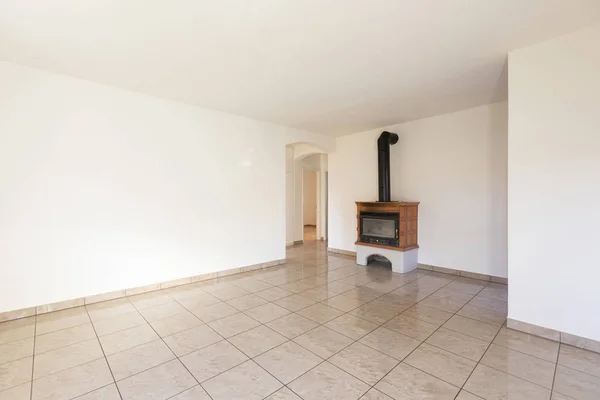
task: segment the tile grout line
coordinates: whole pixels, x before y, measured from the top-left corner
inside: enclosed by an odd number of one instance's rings
[[[116,382],[117,382],[114,376],[114,374],[111,367],[105,352],[102,344],[96,331],[95,327],[89,314],[89,311],[85,305],[83,307],[85,308],[88,318],[93,330],[96,337],[96,339],[100,347],[106,363],[113,379],[113,382],[116,388],[120,398],[123,400],[123,396],[121,395],[120,390]],[[96,390],[98,389],[93,389]]]
[[[35,351],[37,332],[37,315],[35,315],[34,322],[34,326],[33,347],[32,361],[31,376],[30,396],[30,400],[33,400],[33,388],[34,378],[35,358]]]
[[[460,394],[460,391],[464,390],[464,387],[471,377],[476,368],[480,365],[480,364],[486,366],[484,365],[486,364],[481,364],[481,361],[482,361],[489,349],[500,332],[505,324],[503,324],[494,336],[495,337],[491,340],[486,349],[477,363],[461,387],[456,397]],[[495,368],[492,369],[496,370]],[[502,372],[504,371],[499,371]],[[511,374],[506,374],[509,375]]]
[[[140,313],[141,316],[149,327],[150,327],[162,342],[171,352],[175,358],[164,362],[146,369],[135,374],[134,374],[122,379],[127,379],[131,377],[150,370],[157,367],[168,363],[176,359],[186,370],[188,373],[197,383],[208,395],[212,400],[212,396],[209,395],[195,376],[191,372],[185,364],[181,360],[177,354],[170,348],[163,338],[148,321],[145,316]],[[167,294],[165,295],[187,310],[186,308]],[[127,298],[130,303],[137,309],[137,307]],[[192,388],[188,388],[181,392],[181,393]],[[207,324],[204,325],[208,326]]]
[[[324,326],[329,329],[331,328],[326,327],[325,324],[330,321],[340,317],[349,313],[350,312],[344,312],[340,310],[343,314],[339,316],[327,321],[324,323],[320,323],[315,327],[298,335],[293,338],[289,338],[285,336],[284,336],[287,340],[283,343],[279,345],[274,347],[275,348],[280,346],[286,343],[292,342],[297,345],[308,351],[312,353],[313,355],[314,353],[295,342],[293,339],[313,330],[318,328],[319,327]],[[318,357],[322,359],[322,361],[321,362],[299,376],[290,382],[291,383],[319,365],[320,365],[343,350],[352,345],[360,340],[360,339],[356,340],[348,337],[349,339],[350,339],[354,342],[352,342],[345,347],[341,349],[337,352],[333,354],[329,357],[326,359],[324,359],[318,355],[315,354]],[[262,353],[259,354],[254,357],[249,357],[249,360],[250,360],[257,364],[260,368],[264,370],[264,368],[257,362],[254,359],[262,354],[263,354],[273,349],[274,348],[267,350]],[[265,370],[266,374],[267,373],[283,385],[283,387],[287,387],[289,390],[293,392],[291,388],[290,388],[285,384],[277,378]],[[234,345],[233,343],[229,342],[228,338],[224,338],[224,341],[225,340],[248,357],[248,355]],[[241,364],[239,364],[222,372],[216,375],[215,376],[215,377],[220,375],[225,373]],[[268,329],[272,329],[265,324],[264,324],[259,321],[257,321],[260,325],[258,326],[264,326],[268,328]],[[277,305],[273,302],[279,300],[278,298],[277,300],[270,301],[272,300],[266,300],[269,302],[265,304],[267,304],[271,303]],[[286,314],[286,315],[295,314],[300,316],[303,317],[302,315],[298,314],[295,313],[297,312],[291,312],[290,314]],[[351,374],[348,375],[352,376],[362,382],[364,382],[363,381]],[[333,331],[346,337],[346,335],[342,334],[341,333],[334,330]],[[312,305],[301,308],[303,309],[312,306]],[[249,331],[247,330],[243,332],[238,333],[240,334]],[[212,378],[207,379],[207,381],[214,378],[214,377],[210,377]],[[220,319],[226,318],[228,316],[221,318]],[[316,321],[309,319],[310,320],[314,322],[316,322]],[[280,287],[275,285],[274,285],[274,287]],[[296,294],[294,293],[293,293],[289,296]],[[321,286],[327,285],[325,284],[323,285],[318,285]],[[283,316],[279,318],[281,318],[286,317],[284,316]],[[288,283],[285,283],[281,285],[284,285]],[[365,336],[367,335],[363,335],[361,338]],[[253,328],[252,328],[248,330],[255,329]],[[300,311],[301,309],[300,309],[296,311]],[[281,335],[278,331],[277,333]],[[247,361],[243,361],[245,362],[249,361],[247,359]],[[184,308],[186,307],[182,305]],[[381,325],[377,327],[379,328]],[[349,372],[343,371],[347,373]],[[345,278],[340,278],[343,279]],[[384,295],[383,293],[382,296]],[[327,299],[323,300],[324,301]],[[315,303],[316,304],[319,302]],[[369,322],[371,321],[366,321]],[[338,368],[340,367],[335,367]]]
[[[561,344],[559,341],[559,343],[556,360],[554,371],[553,378],[551,386],[551,391],[550,396],[552,399],[552,394],[554,391],[554,387],[556,379],[557,372],[558,368],[560,355],[561,349]]]
[[[378,383],[383,379],[409,356],[421,345],[426,341],[421,341],[420,345],[418,346],[406,356],[401,360],[398,361],[392,369],[382,376],[373,386],[368,383],[363,381],[363,380],[349,372],[342,369],[334,364],[331,364],[335,367],[346,373],[354,378],[370,387],[366,392],[361,395],[361,397],[371,389],[379,390],[374,387]],[[320,365],[327,361],[327,362],[332,363],[328,361],[338,354],[354,344],[358,342],[363,338],[375,330],[380,328],[388,322],[384,322],[386,323],[381,324],[376,328],[368,333],[355,340],[347,346],[325,359],[320,363],[295,379],[291,383],[295,381],[304,375]],[[445,284],[432,293],[432,294],[436,292],[449,284],[457,279],[459,277],[456,277]],[[403,311],[392,318],[390,320],[395,318],[400,315],[408,309],[408,308]],[[374,349],[369,346],[366,346],[378,352],[386,355],[388,354],[383,353],[376,349]],[[395,290],[394,288],[393,290],[383,294],[381,297]],[[404,285],[398,286],[400,287],[404,286],[410,282],[406,282]],[[436,329],[430,336],[434,334],[438,330]],[[424,371],[422,372],[432,376],[434,375],[429,374]],[[417,280],[421,278],[417,278],[417,279],[410,281],[412,282]],[[396,360],[398,360],[393,357],[387,356]],[[422,277],[430,275],[426,274]],[[436,378],[441,380],[440,378],[433,376]],[[348,312],[342,315],[348,314]],[[291,391],[292,389],[288,387]],[[481,291],[484,288],[482,287]],[[338,333],[340,332],[334,331]],[[298,394],[294,392],[296,394],[299,396]],[[408,307],[411,308],[412,306]]]
[[[396,366],[381,377],[375,384],[371,386],[372,389],[379,390],[375,386],[378,384],[396,368],[402,363],[430,337],[438,331],[443,325],[442,324],[428,336],[417,346],[402,359]],[[452,282],[453,282],[460,277],[456,276],[455,278],[448,282],[428,296],[416,303],[417,305],[421,301],[432,295],[438,291],[445,287]],[[435,378],[443,381],[449,384],[451,383],[445,381],[440,378],[419,369],[409,364],[407,365]],[[387,393],[383,392],[382,393],[387,395]]]
[[[196,316],[201,322],[218,335],[224,339],[218,342],[225,341],[228,343],[247,357],[248,359],[239,364],[227,369],[212,377],[207,379],[202,382],[206,382],[235,368],[242,364],[243,364],[249,361],[253,361],[256,364],[270,376],[271,376],[279,382],[284,386],[286,385],[267,371],[251,357],[242,350],[229,341],[229,338],[224,337],[216,331],[200,318]],[[180,362],[198,383],[199,386],[203,388],[203,389],[209,396],[212,400],[212,396],[208,392],[196,378],[187,367],[180,359],[176,354],[175,355]],[[232,337],[236,336],[240,334],[244,333],[261,326],[269,327],[259,321],[256,321],[260,324],[258,326],[242,331],[235,335],[231,336]],[[192,352],[185,354],[187,355],[205,348],[213,345],[217,343],[214,343],[203,347],[199,349],[193,350]],[[175,301],[195,316],[195,314],[188,309],[182,304],[175,299],[172,299]],[[222,319],[226,318],[231,315],[211,321],[212,322]],[[290,341],[286,336],[287,341],[281,344],[289,342]],[[165,345],[170,348],[165,341]],[[264,304],[268,304],[272,302],[268,301],[269,302]],[[238,312],[243,313],[239,309]],[[226,302],[221,300],[221,302],[226,303]],[[248,316],[250,318],[254,320],[252,317]],[[270,349],[264,352],[270,351]],[[234,308],[236,307],[231,306]],[[189,328],[192,329],[194,328]]]
[[[218,342],[225,341],[247,357],[248,359],[209,378],[202,382],[206,382],[235,368],[249,361],[253,362],[257,365],[270,376],[272,377],[284,386],[286,385],[270,373],[270,372],[266,370],[258,363],[253,359],[260,355],[272,350],[276,347],[280,346],[291,341],[288,337],[282,335],[278,332],[274,331],[287,339],[286,341],[253,357],[251,357],[242,350],[232,343],[225,337],[215,330],[205,322],[188,309],[182,304],[178,302],[180,305],[197,318],[205,325],[214,332],[218,335],[224,339]],[[265,326],[266,328],[271,329],[265,324],[247,315],[248,317],[259,323],[259,325],[236,334],[230,337],[234,337],[241,334],[252,330],[257,328],[261,326]],[[190,371],[188,371],[194,378],[207,394],[208,392]],[[190,354],[203,349],[207,347],[211,346],[215,343],[203,347],[199,349],[194,350],[186,354]],[[217,320],[223,319],[236,314],[232,314],[226,316],[222,318],[218,318],[209,322],[219,321]],[[265,299],[267,303],[261,305],[270,304],[275,304],[270,301]],[[187,366],[180,360],[180,361],[187,370]],[[246,315],[243,311],[237,311],[245,315]],[[288,313],[280,318],[289,315]],[[225,301],[221,300],[221,302],[226,303]],[[179,359],[179,356],[175,355],[178,359]],[[230,306],[234,308],[236,307]],[[270,396],[271,394],[267,395]]]

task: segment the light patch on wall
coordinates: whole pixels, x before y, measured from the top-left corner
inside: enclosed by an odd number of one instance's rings
[[[240,164],[242,167],[246,167],[247,168],[252,166],[252,153],[254,153],[254,148],[249,148],[246,157]]]

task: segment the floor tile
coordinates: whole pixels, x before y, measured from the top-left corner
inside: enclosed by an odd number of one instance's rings
[[[364,336],[378,327],[378,325],[349,314],[345,314],[330,321],[324,325],[335,331],[351,338],[357,340]]]
[[[374,323],[378,324],[382,324],[390,320],[399,314],[397,311],[385,303],[377,300],[368,303],[363,305],[351,311],[350,310],[350,314]]]
[[[393,400],[392,398],[379,391],[376,389],[370,389],[365,395],[360,398],[360,400]]]
[[[85,324],[46,334],[36,337],[35,344],[35,353],[38,354],[53,350],[73,344],[92,339],[97,336],[91,323]]]
[[[273,287],[268,289],[267,289],[254,293],[258,296],[268,301],[273,301],[292,295],[293,293],[278,287]]]
[[[253,294],[249,294],[244,296],[240,297],[227,301],[227,305],[228,304],[240,311],[248,310],[262,305],[267,304],[267,300]]]
[[[322,301],[330,297],[330,294],[328,290],[323,286],[319,286],[314,288],[298,293],[299,295],[315,301]]]
[[[205,391],[199,384],[169,399],[170,400],[212,400]]]
[[[143,309],[139,310],[140,314],[150,323],[158,320],[174,316],[188,311],[178,303],[173,300],[164,304]]]
[[[327,360],[332,364],[358,378],[369,385],[374,385],[386,374],[394,368],[399,362],[399,361],[362,344],[358,343],[354,343]]]
[[[382,296],[375,301],[385,304],[391,309],[392,309],[399,313],[404,312],[415,304],[416,304],[416,300],[410,296],[402,295],[398,295],[391,293],[389,293]]]
[[[515,350],[553,363],[556,362],[559,348],[559,343],[553,341],[510,329],[502,328],[494,340],[495,344]]]
[[[357,299],[366,302],[370,302],[376,299],[382,295],[375,290],[362,286],[356,288],[346,292],[344,292],[344,296]]]
[[[571,397],[568,397],[557,392],[552,392],[551,400],[576,400]]]
[[[532,400],[548,400],[550,396],[550,391],[539,386],[508,374],[488,367],[479,363],[464,387],[465,390],[487,400],[523,399]]]
[[[156,321],[150,323],[153,329],[162,337],[166,337],[203,324],[203,322],[198,318],[186,310],[184,313],[179,314]]]
[[[586,350],[562,344],[560,348],[558,363],[569,368],[595,376],[600,377],[600,354]]]
[[[0,391],[0,400],[30,400],[31,396],[31,383],[27,381],[27,383],[17,386],[11,388],[6,390]]]
[[[345,284],[353,286],[359,287],[366,284],[371,282],[371,281],[375,280],[375,277],[373,277],[360,273],[358,274],[352,275],[345,278],[339,280],[339,282]]]
[[[455,313],[467,303],[466,301],[460,300],[453,298],[440,296],[434,293],[423,300],[419,304],[451,313]]]
[[[287,338],[274,331],[266,326],[262,325],[229,338],[229,341],[248,356],[253,357],[280,345],[288,340]]]
[[[20,359],[32,356],[34,351],[33,344],[34,346],[34,341],[33,337],[24,339],[9,343],[0,345],[0,364],[6,363]]]
[[[33,382],[32,400],[61,399],[70,399],[90,392],[114,382],[106,360],[102,358],[96,360],[50,375],[44,377]]]
[[[268,303],[245,311],[245,314],[258,321],[263,324],[269,322],[273,320],[281,317],[290,313],[290,311],[282,307],[272,303]]]
[[[422,305],[423,304],[416,304],[402,313],[402,315],[410,317],[435,325],[440,326],[446,322],[447,320],[451,318],[453,314],[440,310]]]
[[[426,343],[430,344],[466,358],[475,361],[479,361],[491,343],[441,327],[427,339]]]
[[[35,330],[35,316],[33,317],[25,318],[17,320],[0,323],[0,345],[33,337]]]
[[[401,315],[399,315],[385,324],[384,325],[385,328],[392,330],[410,337],[423,341],[435,331],[438,327],[423,321]]]
[[[68,346],[44,353],[36,355],[34,359],[34,379],[36,379],[64,370],[104,357],[102,350],[98,341],[95,337],[94,339]]]
[[[290,339],[294,338],[318,326],[316,322],[297,314],[290,314],[265,324],[270,328]]]
[[[208,326],[204,325],[200,325],[200,326],[189,329],[164,338],[165,342],[174,353],[179,357],[192,352],[221,341],[223,338]]]
[[[147,324],[146,320],[141,315],[139,312],[135,311],[134,312],[121,315],[114,317],[91,322],[98,336],[103,336],[124,330]]]
[[[486,297],[480,296],[476,296],[467,304],[477,307],[484,308],[501,313],[507,313],[507,302]]]
[[[226,341],[222,341],[191,353],[180,358],[181,361],[200,383],[201,383],[215,376],[248,360],[249,358],[232,345]]]
[[[506,320],[506,313],[494,311],[472,306],[467,304],[457,312],[457,314],[466,317],[490,324],[498,326],[502,326]]]
[[[33,357],[30,357],[22,359],[3,364],[0,364],[0,392],[19,385],[29,381],[32,379],[32,373]]]
[[[159,339],[106,357],[114,377],[118,381],[176,358],[173,352],[165,345],[163,341]]]
[[[181,299],[177,299],[178,304],[179,303],[187,309],[190,310],[211,305],[221,303],[221,300],[213,296],[208,293],[199,293],[192,296]]]
[[[380,327],[367,335],[360,339],[360,344],[361,343],[399,360],[403,359],[422,343],[418,340],[388,329],[384,327]]]
[[[168,303],[173,301],[167,292],[161,291],[154,291],[150,292],[127,297],[127,299],[134,305],[134,307],[138,310],[155,307]]]
[[[187,284],[166,289],[163,292],[173,299],[178,301],[198,295],[205,293],[204,291],[198,283],[191,284]]]
[[[458,292],[465,293],[471,295],[477,295],[483,288],[487,286],[488,282],[474,279],[466,278],[459,278],[447,284],[444,288]]]
[[[208,323],[221,318],[238,313],[239,311],[233,307],[224,302],[220,302],[215,304],[204,306],[198,308],[190,309],[190,311],[204,322]]]
[[[283,385],[254,362],[250,360],[202,383],[202,385],[214,400],[260,400],[279,389]]]
[[[578,400],[596,400],[600,398],[600,378],[581,372],[572,369],[558,364],[554,385],[554,391]]]
[[[257,279],[252,279],[248,280],[244,280],[236,281],[232,282],[232,285],[239,287],[245,290],[250,293],[254,293],[263,290],[268,289],[272,287],[272,285]]]
[[[483,399],[468,392],[462,389],[456,398],[456,400],[483,400]]]
[[[363,287],[371,289],[377,292],[381,295],[388,293],[396,289],[401,285],[395,282],[383,281],[379,280],[375,280],[363,286]]]
[[[447,321],[443,326],[445,328],[489,342],[492,341],[498,332],[500,327],[484,323],[457,315],[455,315]]]
[[[351,344],[353,340],[330,329],[324,326],[320,326],[299,336],[294,339],[295,342],[310,351],[322,358],[326,359]]]
[[[276,392],[269,396],[264,399],[267,400],[302,400],[301,398],[296,395],[296,394],[286,387],[283,387]]]
[[[375,386],[376,389],[395,399],[411,399],[418,400],[422,399],[449,400],[453,400],[459,391],[459,388],[423,372],[406,364],[401,363],[379,382]]]
[[[156,333],[148,324],[135,327],[104,336],[99,337],[100,342],[104,351],[107,356],[157,339],[160,337]]]
[[[131,302],[126,298],[121,298],[112,300],[88,305],[85,306],[90,317],[93,322],[99,321],[104,319],[113,318],[120,315],[131,313],[137,311]]]
[[[279,287],[290,292],[295,293],[299,293],[313,288],[322,284],[326,282],[317,283],[313,280],[300,280],[288,283],[279,286]]]
[[[293,342],[287,342],[279,346],[262,354],[254,359],[258,364],[279,380],[285,384],[290,382],[320,363],[322,359],[304,348]]]
[[[322,324],[335,318],[343,314],[343,312],[337,309],[327,306],[323,304],[318,303],[303,309],[297,312],[297,314],[301,315],[318,323]]]
[[[261,324],[243,313],[237,313],[224,318],[213,321],[208,324],[210,327],[222,336],[226,338],[236,335],[260,325]]]
[[[312,305],[316,303],[316,301],[295,294],[291,296],[285,297],[278,300],[274,301],[274,303],[290,311],[294,312]]]
[[[117,384],[123,400],[133,400],[144,399],[161,400],[169,398],[186,390],[198,384],[182,364],[179,360],[174,360],[158,366],[120,381]]]
[[[76,398],[76,400],[121,400],[121,398],[115,383],[108,385],[84,395]]]
[[[351,375],[345,372],[326,361],[325,361],[288,385],[290,389],[299,395],[303,400],[337,400],[341,399],[348,400],[355,400],[360,398],[370,387]]]
[[[68,328],[90,322],[87,311],[84,306],[70,309],[54,312],[37,316],[36,329],[36,335],[40,335]]]
[[[507,285],[491,283],[481,291],[478,295],[482,297],[487,297],[489,298],[506,302],[508,299],[508,287]]]
[[[482,364],[544,387],[551,389],[554,377],[555,367],[553,363],[503,347],[492,344],[481,361]]]
[[[241,288],[232,285],[228,285],[211,291],[207,290],[211,295],[223,301],[231,300],[240,297],[241,297],[246,295],[250,293]]]
[[[462,386],[476,366],[476,362],[472,361],[436,347],[424,343],[411,353],[404,361],[407,364],[419,369],[456,386]]]
[[[323,304],[337,309],[346,312],[348,312],[357,308],[364,304],[366,302],[350,297],[346,297],[342,294],[327,299],[323,301]]]

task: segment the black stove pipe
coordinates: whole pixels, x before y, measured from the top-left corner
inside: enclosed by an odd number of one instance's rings
[[[378,151],[378,163],[379,197],[379,202],[391,202],[390,170],[390,145],[396,144],[398,141],[398,135],[387,131],[382,132],[377,141]]]

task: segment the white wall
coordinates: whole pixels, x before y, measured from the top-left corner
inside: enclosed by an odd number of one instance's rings
[[[151,97],[77,79],[0,62],[0,255],[0,312],[284,258],[285,254],[285,144],[296,142],[312,142],[330,151],[335,141],[327,137]]]
[[[294,218],[295,214],[294,209],[295,200],[294,197],[295,190],[294,183],[294,149],[292,145],[288,145],[286,148],[286,245],[292,245],[294,241]]]
[[[303,169],[303,225],[316,225],[317,221],[317,172],[311,170]]]
[[[592,28],[513,52],[509,55],[509,149],[508,168],[509,174],[508,197],[509,223],[509,318],[515,319],[600,341],[600,319],[596,311],[599,297],[600,265],[598,253],[600,218],[600,53],[600,24]]]
[[[337,138],[336,151],[329,155],[329,247],[354,251],[356,236],[356,201],[374,201],[378,198],[377,157],[376,141],[382,130],[388,130],[399,134],[399,142],[391,147],[391,174],[392,200],[419,201],[419,263],[439,266],[502,277],[506,277],[506,196],[507,104],[504,102]]]

